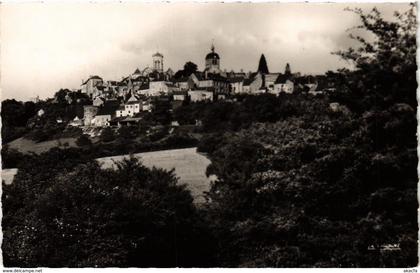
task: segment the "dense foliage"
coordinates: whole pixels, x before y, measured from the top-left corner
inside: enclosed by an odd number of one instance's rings
[[[377,38],[373,43],[357,38],[362,44],[361,48],[339,53],[345,58],[355,61],[356,71],[342,71],[335,75],[337,91],[325,100],[318,98],[311,105],[338,101],[350,108],[352,112],[323,110],[309,111],[295,104],[294,113],[301,113],[296,116],[273,123],[258,123],[233,134],[216,135],[217,140],[205,139],[204,151],[209,152],[212,162],[207,173],[217,175],[219,179],[213,186],[209,195],[208,212],[220,244],[219,255],[221,264],[225,266],[316,267],[404,267],[417,265],[417,201],[416,106],[415,17],[413,6],[406,14],[396,14],[399,23],[384,21],[376,9],[367,15],[356,9],[361,17],[364,29],[373,32]],[[300,98],[303,106],[306,99]]]
[[[4,188],[3,199],[4,216],[3,221],[4,239],[3,248],[5,266],[32,267],[42,266],[51,267],[104,267],[108,266],[133,267],[142,267],[209,266],[211,259],[212,248],[200,249],[201,245],[211,246],[207,239],[205,226],[200,220],[199,215],[192,203],[192,197],[184,186],[179,186],[172,172],[155,169],[147,169],[134,159],[124,161],[118,164],[116,169],[102,169],[95,161],[79,165],[83,161],[79,155],[67,151],[55,150],[37,158],[45,161],[38,162],[28,161],[20,170],[12,186]]]
[[[2,101],[2,108],[1,112],[2,122],[2,143],[6,143],[23,136],[38,142],[52,139],[60,137],[66,127],[65,124],[71,120],[77,115],[83,115],[83,105],[90,103],[87,95],[79,92],[75,92],[65,89],[61,89],[54,94],[54,99],[49,99],[45,101],[33,102],[22,102],[14,100],[8,100]]]
[[[188,61],[190,62],[186,62],[182,70],[177,71],[174,76],[175,79],[179,79],[183,78],[188,77],[192,74],[196,72],[197,72],[198,67],[197,66],[195,63]]]
[[[301,109],[306,112],[315,111],[318,106],[311,103],[307,94],[293,95],[283,93],[277,97],[271,94],[263,94],[258,96],[248,95],[236,97],[236,102],[219,101],[218,103],[200,102],[192,103],[176,109],[173,114],[175,119],[181,124],[195,124],[198,120],[202,123],[201,132],[208,133],[230,131],[235,131],[242,128],[246,128],[251,124],[255,122],[273,122],[285,118],[302,114],[301,112],[297,112],[297,109]],[[304,103],[308,107],[296,107]]]
[[[35,104],[31,102],[24,103],[14,100],[6,100],[2,102],[1,112],[2,124],[2,143],[6,143],[20,137],[26,133],[26,127],[28,120],[34,116],[37,112],[37,108]]]

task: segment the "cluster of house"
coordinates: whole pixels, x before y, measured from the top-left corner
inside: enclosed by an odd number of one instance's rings
[[[163,55],[158,52],[152,56],[153,66],[141,70],[136,68],[135,72],[119,81],[104,81],[100,76],[91,76],[86,81],[82,81],[81,92],[86,94],[92,99],[93,104],[85,107],[83,117],[76,117],[70,125],[77,126],[107,126],[116,123],[120,124],[137,122],[142,112],[153,111],[153,100],[159,97],[170,97],[175,102],[182,102],[188,100],[194,102],[220,100],[235,94],[255,94],[269,93],[277,95],[281,93],[293,93],[297,86],[305,86],[309,92],[315,94],[320,91],[316,79],[308,77],[301,77],[299,73],[292,74],[288,68],[284,73],[265,73],[261,71],[245,73],[243,69],[239,72],[220,70],[220,57],[212,44],[211,51],[205,58],[205,70],[192,72],[187,76],[176,76],[170,68],[165,71],[163,64]]]

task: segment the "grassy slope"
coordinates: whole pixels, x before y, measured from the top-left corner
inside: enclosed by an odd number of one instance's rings
[[[211,161],[204,156],[196,152],[196,148],[187,148],[185,149],[176,149],[142,153],[134,154],[134,156],[140,158],[143,163],[146,167],[156,167],[168,170],[175,169],[175,173],[181,183],[186,185],[191,192],[197,204],[204,201],[203,192],[209,190],[210,186],[210,181],[215,178],[211,177],[206,177],[205,173],[207,167]],[[109,168],[113,166],[115,161],[123,160],[122,159],[127,156],[115,156],[111,157],[98,158],[98,161],[103,164],[103,168]]]
[[[33,152],[37,154],[39,154],[43,152],[45,152],[54,147],[64,147],[68,142],[68,147],[76,147],[77,145],[75,144],[76,138],[61,138],[59,139],[46,141],[37,143],[31,140],[27,139],[21,137],[9,143],[8,144],[9,148],[11,149],[15,149],[20,152],[23,153],[28,153]]]

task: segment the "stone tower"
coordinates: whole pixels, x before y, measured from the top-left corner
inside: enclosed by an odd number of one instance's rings
[[[163,72],[163,55],[161,53],[157,52],[152,56],[153,62],[153,70],[159,72],[159,73]]]
[[[85,106],[84,107],[84,125],[86,126],[90,126],[91,124],[92,119],[95,117],[98,111],[98,107],[97,106],[87,105]]]

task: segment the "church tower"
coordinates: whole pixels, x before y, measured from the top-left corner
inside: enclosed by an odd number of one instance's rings
[[[161,73],[163,72],[163,55],[161,53],[157,52],[152,56],[153,62],[153,70],[158,72]]]
[[[211,52],[206,55],[205,62],[205,68],[206,72],[216,74],[220,74],[220,59],[219,55],[215,52],[215,48],[213,44],[212,44],[211,48]]]

